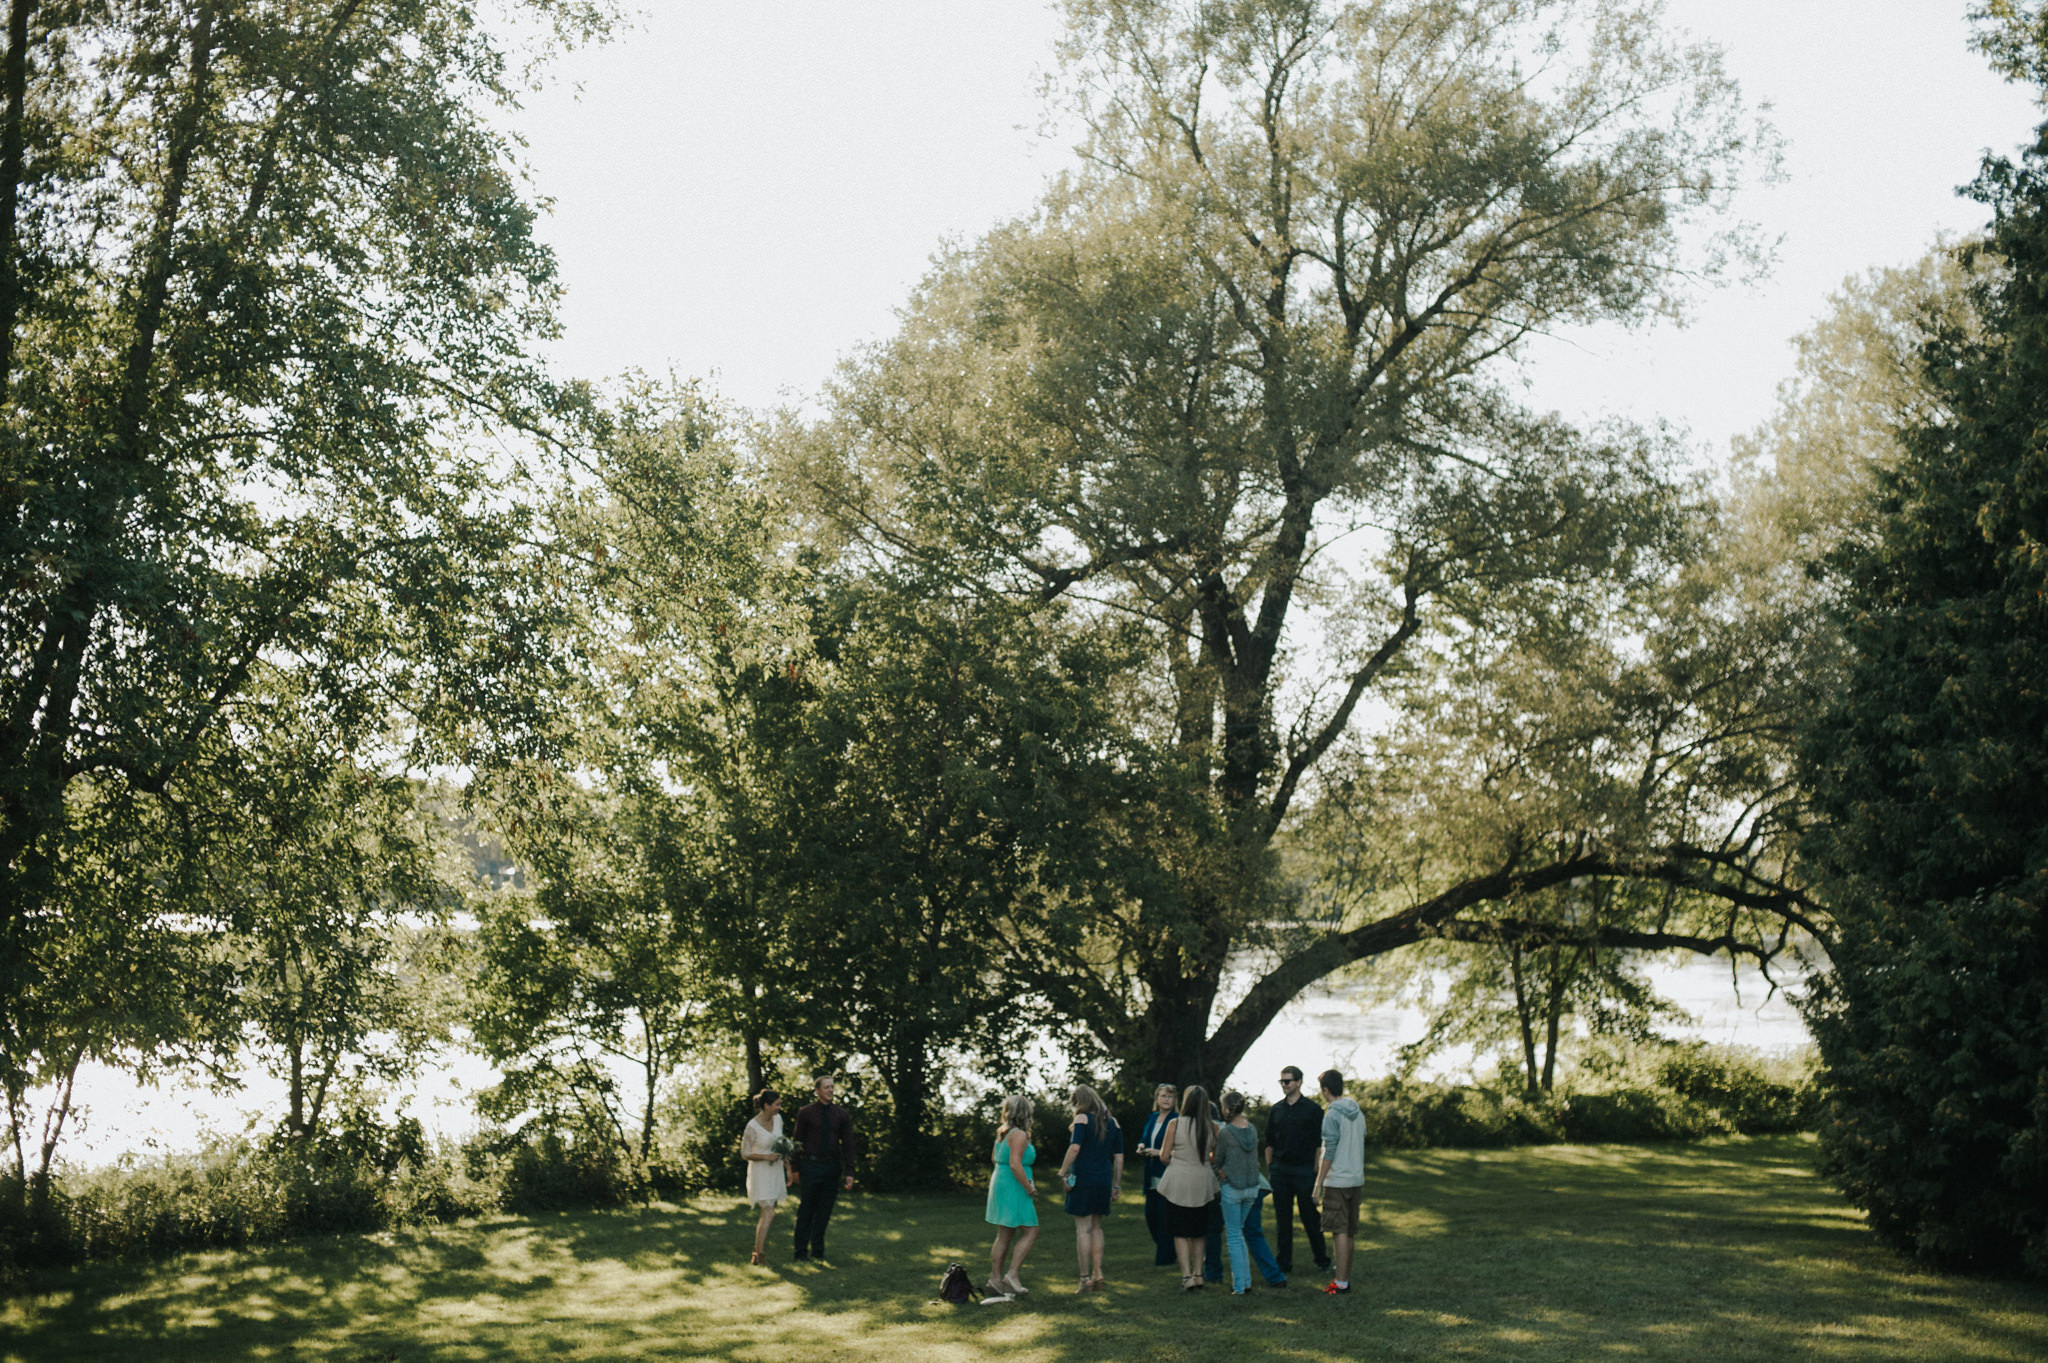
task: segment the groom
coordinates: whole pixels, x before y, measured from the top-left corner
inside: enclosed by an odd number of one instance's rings
[[[797,1149],[800,1201],[795,1223],[794,1260],[826,1260],[825,1234],[839,1191],[853,1187],[851,1117],[844,1107],[833,1102],[835,1086],[831,1073],[822,1071],[815,1078],[815,1102],[804,1106],[796,1116],[793,1139]]]

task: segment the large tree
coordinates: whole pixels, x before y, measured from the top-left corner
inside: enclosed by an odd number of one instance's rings
[[[539,638],[525,623],[545,586],[530,569],[528,516],[504,487],[511,466],[487,436],[540,426],[560,398],[533,355],[550,330],[558,283],[494,110],[519,88],[505,45],[471,6],[447,0],[94,0],[91,4],[11,0],[0,78],[0,715],[0,1030],[26,1026],[19,1000],[75,995],[91,984],[67,977],[66,943],[210,922],[201,879],[165,865],[208,855],[183,835],[213,822],[188,816],[223,784],[204,773],[250,732],[239,716],[266,668],[288,672],[309,724],[354,732],[387,724],[389,761],[424,734],[452,735],[444,753],[522,731],[520,679]],[[562,36],[601,24],[600,5],[542,0],[507,8]],[[0,1048],[10,1067],[34,1064],[35,1042],[20,1034]],[[93,832],[106,810],[133,815],[120,838]],[[82,923],[98,906],[124,914],[126,927]]]
[[[1845,683],[1818,712],[1805,739],[1806,778],[1821,818],[1808,844],[1839,933],[1832,974],[1818,985],[1808,1014],[1822,1053],[1829,1112],[1821,1133],[1830,1167],[1882,1236],[1934,1262],[2048,1273],[2048,698],[2048,559],[2048,405],[2048,139],[2040,136],[2019,161],[1990,157],[1970,192],[1994,213],[1982,251],[1993,257],[1973,285],[1974,326],[1931,315],[1922,371],[1927,399],[1903,429],[1894,462],[1875,471],[1877,498],[1868,533],[1852,538],[1832,560],[1848,657]],[[2048,13],[2030,5],[1990,4],[1983,43],[2006,73],[2048,87]]]
[[[1750,835],[1718,851],[1592,831],[1566,843],[1499,840],[1415,897],[1372,899],[1338,926],[1289,920],[1274,855],[1325,766],[1419,645],[1477,632],[1502,640],[1599,626],[1605,605],[1674,570],[1686,500],[1657,442],[1623,430],[1589,437],[1523,408],[1501,369],[1529,335],[1587,321],[1640,320],[1717,262],[1681,249],[1682,233],[1770,153],[1710,51],[1667,43],[1648,9],[1510,0],[1260,1],[1238,4],[1073,0],[1062,87],[1084,125],[1083,169],[1052,187],[1036,212],[942,258],[908,309],[900,335],[854,364],[840,389],[837,426],[811,445],[810,477],[884,564],[913,558],[974,585],[1145,624],[1154,665],[1131,697],[1130,726],[1175,778],[1135,850],[1162,872],[1095,920],[1094,972],[1048,970],[1044,985],[1109,1051],[1153,1074],[1220,1080],[1295,991],[1343,964],[1442,931],[1467,909],[1582,875],[1649,874],[1745,896]],[[1234,1007],[1222,998],[1227,966],[1246,948],[1267,948],[1272,964]]]

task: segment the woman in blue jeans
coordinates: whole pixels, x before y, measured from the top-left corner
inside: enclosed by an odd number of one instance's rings
[[[1240,1092],[1233,1090],[1225,1092],[1220,1100],[1225,1121],[1218,1131],[1214,1157],[1221,1181],[1220,1203],[1230,1262],[1232,1295],[1244,1295],[1249,1288],[1251,1266],[1245,1231],[1247,1217],[1256,1213],[1261,1193],[1258,1163],[1258,1134],[1245,1115],[1246,1100]]]

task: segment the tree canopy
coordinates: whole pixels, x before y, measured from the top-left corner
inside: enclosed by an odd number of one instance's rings
[[[1498,642],[1594,630],[1611,604],[1674,572],[1687,535],[1687,489],[1656,439],[1635,431],[1580,432],[1514,401],[1501,369],[1528,335],[1576,321],[1640,318],[1741,254],[1740,231],[1723,231],[1716,256],[1685,249],[1680,225],[1715,211],[1744,173],[1769,169],[1770,134],[1747,119],[1712,50],[1674,46],[1637,9],[1513,3],[1273,4],[1072,3],[1061,88],[1085,126],[1084,169],[1054,185],[1035,212],[941,258],[909,307],[901,333],[854,363],[839,388],[837,422],[806,451],[806,472],[830,509],[884,564],[914,560],[970,590],[1072,604],[1087,617],[1142,622],[1152,655],[1126,721],[1180,781],[1167,818],[1200,851],[1090,923],[1126,980],[1085,1013],[1104,1045],[1150,1071],[1219,1079],[1298,988],[1338,966],[1438,931],[1461,911],[1556,877],[1618,872],[1622,859],[1679,863],[1593,829],[1561,860],[1518,844],[1460,865],[1400,916],[1375,899],[1342,932],[1271,933],[1290,913],[1274,859],[1294,818],[1354,729],[1431,650],[1481,635]],[[1212,1028],[1233,953],[1279,942],[1280,964]]]
[[[1994,214],[1984,243],[1964,249],[1965,262],[1993,256],[1967,292],[1971,316],[1929,312],[1921,352],[1925,400],[1903,420],[1896,461],[1877,470],[1869,533],[1846,540],[1831,557],[1847,654],[1844,683],[1815,714],[1803,739],[1804,776],[1820,815],[1809,839],[1815,872],[1839,927],[1832,972],[1817,983],[1810,1016],[1823,1056],[1831,1110],[1822,1134],[1832,1170],[1881,1235],[1934,1262],[2048,1273],[2048,959],[2044,959],[2043,901],[2048,894],[2048,716],[2040,680],[2048,674],[2048,616],[2044,616],[2043,396],[2048,378],[2048,318],[2041,289],[2048,260],[2048,142],[2037,139],[2018,161],[1989,157],[1970,192]],[[2011,75],[2038,78],[2048,17],[1992,4],[1985,45]]]

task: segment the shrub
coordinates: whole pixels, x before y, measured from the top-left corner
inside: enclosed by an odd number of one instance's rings
[[[746,1168],[739,1151],[742,1134],[753,1113],[743,1069],[727,1067],[699,1076],[697,1082],[677,1088],[661,1109],[669,1132],[663,1148],[662,1193],[670,1196],[699,1191],[716,1191],[739,1195],[745,1191]],[[785,1128],[793,1132],[795,1111],[810,1098],[808,1089],[797,1091],[776,1083],[784,1095]]]
[[[1718,1111],[1736,1130],[1745,1134],[1763,1134],[1812,1129],[1818,1113],[1817,1091],[1811,1082],[1792,1083],[1772,1076],[1756,1053],[1730,1048],[1713,1048],[1698,1044],[1680,1047],[1656,1067],[1660,1087]]]

